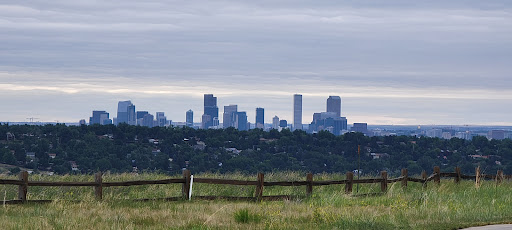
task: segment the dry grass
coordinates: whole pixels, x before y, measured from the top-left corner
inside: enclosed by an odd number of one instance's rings
[[[0,221],[3,229],[319,229],[450,229],[492,223],[505,223],[512,220],[512,183],[506,182],[498,187],[492,182],[484,182],[478,190],[471,181],[464,181],[457,185],[451,181],[443,180],[440,186],[429,185],[428,189],[422,189],[420,184],[412,183],[405,192],[398,183],[389,186],[389,192],[380,196],[355,197],[343,194],[343,186],[329,186],[315,187],[311,198],[304,198],[300,200],[269,202],[260,202],[199,201],[201,200],[170,202],[161,201],[135,202],[124,199],[179,196],[181,185],[156,185],[105,189],[104,201],[94,201],[93,188],[29,188],[29,199],[57,199],[49,204],[8,205],[0,207]],[[252,186],[237,186],[194,184],[194,195],[237,195],[248,196],[254,193]],[[116,181],[140,179],[163,179],[165,175],[146,174],[142,175],[121,174],[119,175],[106,175],[103,181]],[[305,195],[305,187],[275,187],[265,188],[264,195],[288,194]],[[287,180],[304,180],[304,174],[298,173],[265,174],[266,181]],[[40,177],[31,175],[30,180],[57,180],[92,181],[93,176]],[[237,222],[234,216],[238,211],[247,209],[250,215],[261,217],[259,221]],[[201,177],[253,180],[255,176],[248,177],[241,174],[220,175],[208,174]],[[0,195],[7,193],[9,198],[15,197],[17,190],[17,186],[0,186]],[[379,184],[360,186],[360,193],[376,192],[381,189]],[[343,175],[326,174],[315,176],[315,179],[342,179]],[[84,200],[77,203],[65,201],[69,199]]]

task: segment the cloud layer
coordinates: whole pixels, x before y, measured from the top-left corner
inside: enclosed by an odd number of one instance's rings
[[[388,124],[510,124],[512,85],[510,78],[512,58],[512,4],[502,1],[430,1],[421,3],[402,0],[379,2],[371,1],[345,1],[341,3],[325,1],[160,1],[13,1],[0,4],[0,95],[5,99],[0,108],[4,112],[0,120],[20,121],[30,116],[38,116],[45,120],[73,121],[90,116],[92,109],[105,109],[114,114],[117,100],[131,99],[140,110],[164,111],[171,120],[184,121],[186,110],[192,108],[198,121],[202,113],[202,93],[213,93],[219,96],[219,106],[237,104],[253,118],[255,107],[265,107],[267,123],[274,115],[291,120],[292,93],[304,94],[304,120],[308,123],[313,112],[325,110],[325,100],[330,94],[343,96],[343,112],[351,122]]]

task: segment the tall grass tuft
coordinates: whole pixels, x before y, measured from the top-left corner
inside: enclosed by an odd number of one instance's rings
[[[253,222],[257,223],[261,221],[261,216],[256,214],[251,213],[250,214],[249,209],[245,208],[237,211],[235,211],[234,216],[235,222],[240,223],[248,223]]]

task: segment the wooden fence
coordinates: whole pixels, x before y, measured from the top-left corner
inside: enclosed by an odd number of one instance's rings
[[[380,178],[372,178],[355,180],[353,172],[347,172],[345,180],[313,181],[313,174],[307,173],[305,181],[292,181],[270,182],[264,181],[264,173],[258,173],[257,180],[253,181],[249,180],[235,180],[204,178],[193,178],[189,170],[183,170],[183,178],[156,180],[147,180],[116,182],[104,182],[100,172],[96,173],[94,182],[64,182],[28,181],[28,172],[24,171],[20,172],[18,180],[6,179],[0,179],[0,184],[13,185],[18,185],[18,199],[5,201],[4,204],[13,204],[30,202],[41,203],[51,202],[53,200],[27,200],[28,188],[32,186],[73,187],[79,186],[94,187],[96,199],[101,200],[103,197],[103,187],[110,187],[146,185],[165,184],[182,184],[182,197],[176,197],[149,199],[139,199],[136,201],[162,200],[173,201],[191,199],[191,183],[198,183],[224,185],[256,186],[255,195],[251,197],[204,196],[193,196],[194,199],[212,200],[217,199],[257,201],[266,200],[274,200],[291,199],[292,197],[288,195],[270,196],[263,196],[264,187],[275,186],[306,186],[306,196],[312,195],[314,186],[339,185],[344,185],[344,192],[348,194],[352,193],[353,184],[367,184],[380,183],[382,193],[386,192],[390,183],[401,182],[401,187],[406,188],[409,182],[413,182],[422,183],[425,188],[428,182],[432,181],[436,184],[440,184],[441,177],[453,177],[455,183],[459,183],[463,179],[474,180],[477,187],[480,185],[482,179],[486,179],[495,180],[498,185],[506,179],[512,179],[512,175],[504,175],[500,169],[495,175],[481,174],[479,166],[475,171],[475,175],[465,175],[460,173],[460,168],[456,167],[454,172],[441,172],[437,165],[429,177],[425,171],[422,172],[421,178],[408,177],[408,169],[402,169],[400,177],[394,178],[388,178],[387,171],[382,171]]]

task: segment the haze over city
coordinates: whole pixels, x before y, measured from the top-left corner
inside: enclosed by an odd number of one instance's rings
[[[235,103],[253,121],[256,106],[265,108],[265,123],[271,123],[274,115],[292,121],[293,93],[303,94],[303,122],[310,123],[314,112],[325,111],[325,100],[330,95],[342,96],[342,114],[350,123],[365,122],[369,124],[396,125],[442,124],[511,125],[512,99],[510,76],[512,57],[512,4],[507,1],[388,1],[384,4],[370,1],[319,2],[295,1],[260,1],[256,2],[214,1],[175,2],[171,1],[125,1],[121,4],[101,1],[54,1],[41,3],[37,1],[4,1],[0,6],[0,93],[2,99],[0,121],[25,121],[29,117],[37,117],[41,121],[75,122],[90,117],[92,110],[105,110],[115,114],[118,101],[131,100],[140,110],[163,111],[171,121],[185,121],[185,111],[193,109],[195,121],[200,121],[203,110],[203,94],[210,93],[217,95],[219,107]]]

